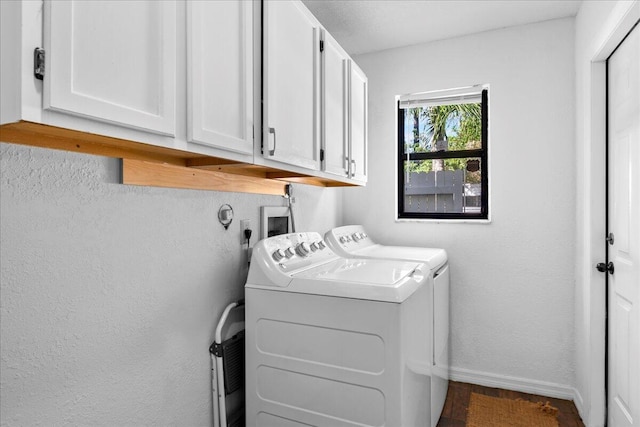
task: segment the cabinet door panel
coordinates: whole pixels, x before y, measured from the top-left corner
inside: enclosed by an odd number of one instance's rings
[[[350,176],[356,180],[366,182],[367,178],[367,108],[368,82],[366,76],[356,64],[350,61],[350,98],[349,96],[350,112],[349,116],[350,122]]]
[[[188,137],[189,141],[249,154],[253,152],[253,98],[252,1],[217,1],[211,2],[191,1],[187,4],[188,28],[188,78]]]
[[[348,90],[347,86],[348,80],[348,56],[339,46],[335,40],[325,31],[323,35],[324,43],[324,48],[322,60],[322,94],[323,98],[322,115],[323,119],[322,134],[324,154],[324,171],[344,177],[348,171],[348,128],[347,124],[348,110]]]
[[[264,1],[264,90],[263,153],[267,158],[302,167],[317,170],[319,166],[318,115],[318,80],[319,26],[300,1]]]
[[[175,126],[176,6],[174,1],[117,1],[45,1],[45,33],[46,69],[45,73],[43,107],[114,123],[173,136]]]

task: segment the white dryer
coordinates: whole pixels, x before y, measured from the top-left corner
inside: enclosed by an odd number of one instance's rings
[[[386,246],[375,243],[368,235],[362,225],[350,225],[332,229],[325,234],[325,241],[337,254],[346,257],[353,257],[369,259],[387,259],[420,262],[428,265],[430,272],[426,272],[430,276],[427,285],[431,294],[429,310],[432,314],[430,328],[433,332],[433,355],[431,359],[433,363],[431,385],[431,427],[436,426],[443,409],[446,398],[448,386],[450,356],[449,351],[449,274],[447,253],[444,249],[434,248],[396,246]]]
[[[245,289],[246,389],[246,426],[406,426],[428,426],[431,418],[429,400],[433,353],[428,306],[432,305],[428,286],[429,268],[422,263],[392,260],[376,260],[339,257],[327,246],[319,233],[293,233],[265,239],[256,244]]]

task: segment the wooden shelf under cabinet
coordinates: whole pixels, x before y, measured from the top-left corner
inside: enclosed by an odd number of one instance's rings
[[[77,131],[25,121],[0,125],[0,141],[38,147],[118,158],[122,158],[122,184],[152,186],[265,194],[283,195],[287,183],[292,182],[327,187],[355,186],[354,185],[325,178],[301,174],[252,164],[235,162],[220,158],[204,156],[195,153]]]

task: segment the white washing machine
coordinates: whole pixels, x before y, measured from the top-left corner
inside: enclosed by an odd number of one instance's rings
[[[407,427],[428,426],[431,418],[429,399],[432,374],[432,336],[430,316],[429,269],[424,263],[406,261],[345,258],[338,256],[327,246],[319,233],[294,233],[264,239],[255,245],[245,291],[246,387],[246,426],[403,426]]]
[[[432,324],[430,328],[433,332],[433,355],[431,359],[433,366],[432,370],[433,374],[431,384],[431,427],[436,426],[443,409],[446,398],[448,386],[450,356],[449,351],[449,274],[447,253],[444,249],[379,245],[372,240],[361,225],[351,225],[332,229],[324,235],[327,244],[339,255],[346,257],[353,257],[369,259],[392,259],[417,262],[421,262],[429,266],[431,279],[427,282],[430,289],[431,296],[430,300],[433,304],[428,308],[432,315]]]

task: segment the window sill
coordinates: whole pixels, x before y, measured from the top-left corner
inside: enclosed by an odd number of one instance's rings
[[[478,224],[483,225],[492,223],[492,219],[437,219],[403,218],[396,218],[395,221],[397,223],[439,223],[462,224]]]

